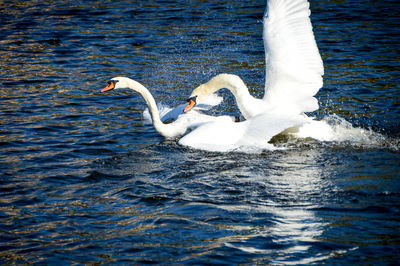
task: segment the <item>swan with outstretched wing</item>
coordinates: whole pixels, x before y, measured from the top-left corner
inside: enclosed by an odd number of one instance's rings
[[[263,99],[258,99],[250,95],[247,86],[238,76],[229,74],[219,74],[208,82],[197,87],[192,93],[185,111],[189,111],[195,105],[203,102],[213,93],[222,88],[228,88],[233,94],[239,109],[244,117],[248,119],[258,114],[265,113],[281,115],[291,114],[295,115],[318,110],[318,101],[314,96],[322,86],[323,82],[322,77],[324,70],[322,60],[314,36],[310,19],[309,3],[305,0],[268,0],[263,22],[264,26],[263,31],[266,65],[265,92]]]

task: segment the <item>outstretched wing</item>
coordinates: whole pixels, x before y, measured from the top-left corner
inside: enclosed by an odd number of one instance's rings
[[[310,14],[309,3],[305,0],[268,0],[267,8],[264,18],[264,29],[263,34],[266,59],[266,79],[264,100],[271,105],[277,105],[276,107],[285,109],[291,112],[310,112],[318,109],[318,101],[313,97],[323,85],[322,76],[324,72],[323,64],[314,36],[310,19]]]

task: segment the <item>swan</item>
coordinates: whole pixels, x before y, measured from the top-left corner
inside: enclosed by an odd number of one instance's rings
[[[315,40],[309,15],[310,15],[309,3],[305,0],[269,0],[267,6],[263,21],[263,36],[265,52],[266,66],[265,92],[262,100],[252,96],[244,82],[239,76],[230,74],[219,74],[206,83],[195,88],[189,98],[188,103],[184,111],[188,112],[196,105],[206,100],[208,96],[222,88],[227,88],[234,96],[238,107],[245,120],[260,114],[267,114],[284,115],[288,117],[314,111],[319,108],[317,100],[314,96],[323,85],[322,76],[324,72],[323,63]]]
[[[161,121],[159,112],[155,101],[152,95],[148,90],[148,89],[138,82],[126,77],[115,77],[107,82],[107,86],[100,91],[105,92],[115,89],[128,88],[140,94],[143,98],[149,108],[154,127],[159,134],[169,139],[176,138],[185,134],[188,130],[197,128],[201,125],[212,121],[223,122],[228,121],[233,122],[232,118],[228,116],[220,116],[216,117],[203,114],[194,110],[194,114],[183,114],[183,110],[185,105],[181,105],[171,111],[173,113],[172,117],[177,118],[174,122],[167,124]],[[182,115],[177,116],[178,112]]]

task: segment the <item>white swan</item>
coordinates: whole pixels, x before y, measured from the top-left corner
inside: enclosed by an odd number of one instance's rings
[[[188,112],[194,105],[202,102],[211,94],[222,88],[228,88],[235,97],[237,105],[243,116],[247,119],[260,114],[297,115],[318,109],[318,101],[313,97],[323,85],[322,77],[324,70],[322,60],[315,40],[309,15],[310,15],[309,3],[305,0],[269,0],[264,17],[264,27],[263,34],[266,62],[266,70],[265,93],[263,99],[258,99],[251,96],[245,84],[238,76],[229,74],[221,74],[213,78],[208,82],[197,87],[192,93],[189,99],[189,103],[184,112]]]
[[[156,102],[151,94],[143,85],[136,81],[126,77],[116,77],[108,81],[108,85],[100,91],[103,92],[115,89],[126,88],[132,89],[134,91],[140,93],[144,100],[145,100],[150,112],[154,127],[158,133],[167,138],[175,138],[181,136],[191,129],[196,128],[205,123],[213,121],[219,121],[223,122],[228,121],[233,122],[232,118],[228,116],[218,116],[220,117],[209,116],[196,111],[192,114],[186,114],[178,116],[174,122],[167,124],[163,123],[160,118],[159,112],[157,108]],[[176,110],[179,109],[181,114],[183,113],[184,104],[174,109],[174,114],[176,117]]]

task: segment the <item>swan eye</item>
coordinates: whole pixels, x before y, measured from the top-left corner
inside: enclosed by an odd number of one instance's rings
[[[115,85],[118,81],[119,80],[111,80],[106,83],[109,85],[112,83],[114,84],[115,87]]]
[[[187,98],[187,102],[194,101],[192,102],[196,103],[196,100],[198,96],[196,95],[194,96],[193,96],[188,99]]]

